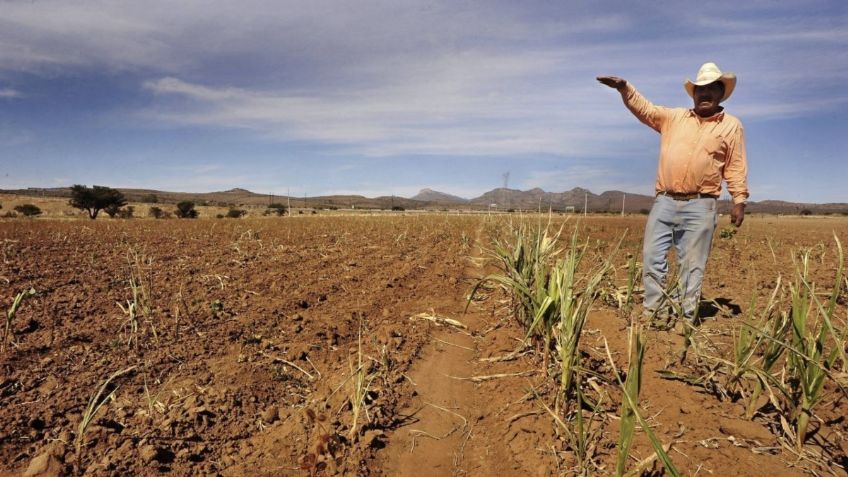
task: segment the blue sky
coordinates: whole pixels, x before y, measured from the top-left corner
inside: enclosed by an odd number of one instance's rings
[[[724,106],[745,124],[752,200],[777,199],[810,202],[848,202],[845,181],[848,176],[848,1],[765,2],[387,1],[83,1],[0,0],[0,188],[65,186],[76,183],[183,191],[213,191],[241,187],[257,192],[311,196],[342,193],[409,196],[426,187],[470,198],[501,185],[504,172],[510,172],[509,187],[560,192],[580,185],[597,193],[613,189],[652,194],[659,137],[626,112],[617,93],[595,82],[595,75],[621,75],[657,104],[688,107],[691,102],[681,85],[707,60],[739,75],[736,91]]]

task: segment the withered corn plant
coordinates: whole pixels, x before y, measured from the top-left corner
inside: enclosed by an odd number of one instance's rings
[[[351,362],[349,363],[351,371],[350,381],[351,383],[349,398],[352,416],[352,422],[348,437],[352,439],[357,435],[360,421],[363,413],[370,422],[368,413],[366,400],[370,391],[372,382],[376,377],[376,373],[369,372],[369,361],[363,359],[362,342],[362,324],[360,319],[360,324],[358,333],[357,360],[355,365]]]
[[[12,329],[12,324],[19,308],[24,299],[36,295],[35,289],[31,288],[27,290],[22,291],[16,295],[11,306],[7,312],[3,336],[2,343],[0,346],[0,350],[5,351],[8,342],[13,334]]]
[[[629,344],[629,355],[630,359],[626,379],[622,381],[607,343],[604,338],[605,349],[614,374],[622,391],[622,400],[620,422],[620,434],[618,442],[618,453],[617,457],[615,475],[619,477],[625,474],[629,452],[635,432],[637,422],[646,434],[659,460],[670,475],[674,477],[679,477],[680,475],[660,441],[653,432],[648,423],[640,413],[638,403],[641,384],[642,367],[645,350],[645,338],[642,332],[640,324],[634,320],[630,327]]]
[[[544,326],[547,330],[542,334],[546,337],[553,336],[556,346],[556,356],[560,369],[560,390],[558,398],[566,400],[572,388],[572,379],[574,371],[579,365],[579,343],[590,308],[598,296],[599,286],[611,268],[610,261],[603,261],[593,265],[591,269],[581,277],[578,273],[578,269],[585,255],[589,241],[578,245],[578,233],[575,229],[565,256],[552,271],[549,280],[548,290],[550,294],[545,298],[541,310],[554,309],[553,313],[544,312],[535,318],[528,332],[529,337],[538,326]],[[546,317],[551,322],[543,322]]]
[[[808,274],[809,251],[803,254],[800,266],[796,265],[796,280],[790,285],[791,305],[791,340],[788,349],[787,369],[789,373],[789,393],[793,398],[796,439],[796,448],[801,449],[806,440],[809,423],[815,407],[822,399],[824,385],[828,378],[834,376],[830,373],[839,358],[844,358],[844,341],[833,325],[833,319],[842,281],[843,262],[844,258],[840,241],[836,238],[838,257],[835,285],[827,304],[822,304],[815,292],[815,284],[810,282]]]
[[[493,240],[493,248],[484,251],[496,264],[499,271],[481,278],[472,289],[466,304],[466,311],[478,289],[490,282],[496,283],[505,289],[511,298],[515,316],[524,329],[528,338],[539,339],[545,343],[543,358],[547,367],[549,346],[551,342],[551,331],[558,308],[553,305],[553,299],[557,294],[556,283],[550,280],[551,272],[560,251],[557,247],[557,241],[562,231],[562,227],[555,233],[550,233],[548,224],[543,227],[539,224],[534,227],[522,222],[517,225],[510,224],[504,240],[497,236]]]
[[[84,441],[86,432],[91,423],[105,403],[114,396],[119,386],[110,389],[110,385],[112,381],[121,376],[130,372],[136,368],[134,365],[130,367],[116,371],[103,382],[89,400],[88,404],[82,416],[78,428],[75,442],[77,458],[81,464],[81,451]]]
[[[600,470],[594,458],[603,436],[601,424],[603,423],[605,415],[603,409],[606,393],[600,394],[594,403],[584,397],[583,387],[586,382],[583,375],[578,368],[575,372],[575,400],[571,409],[564,414],[549,407],[535,389],[531,387],[530,389],[539,404],[553,419],[559,432],[565,439],[569,448],[573,451],[577,463],[571,471],[575,475],[588,477],[594,475]],[[583,415],[588,407],[588,416]]]
[[[759,374],[765,372],[769,372],[782,353],[782,348],[766,338],[770,337],[780,342],[788,329],[787,322],[777,310],[781,288],[781,277],[778,276],[775,286],[764,309],[757,315],[757,304],[756,295],[753,296],[746,318],[738,328],[731,331],[733,339],[733,361],[722,361],[728,369],[724,386],[731,394],[744,398],[750,396],[756,401],[762,391],[762,379]]]

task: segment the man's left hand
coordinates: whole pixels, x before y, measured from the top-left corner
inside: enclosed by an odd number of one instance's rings
[[[745,212],[745,203],[739,203],[733,205],[731,212],[731,224],[736,227],[740,227],[743,223]]]

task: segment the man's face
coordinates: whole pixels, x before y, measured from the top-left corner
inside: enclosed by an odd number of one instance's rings
[[[724,94],[724,87],[723,83],[717,81],[703,86],[695,86],[693,93],[694,106],[694,110],[700,117],[709,117],[719,111],[719,102],[722,98]]]

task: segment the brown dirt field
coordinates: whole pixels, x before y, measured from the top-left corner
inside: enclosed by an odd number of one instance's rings
[[[18,292],[33,287],[38,295],[23,302],[12,324],[14,341],[0,355],[0,475],[21,475],[43,464],[43,475],[366,475],[564,475],[574,465],[573,454],[555,432],[553,419],[526,395],[531,386],[546,399],[553,395],[552,378],[543,375],[540,354],[531,352],[511,361],[486,362],[517,349],[523,337],[502,290],[489,289],[463,313],[470,288],[483,271],[477,260],[498,217],[430,215],[385,217],[306,217],[228,220],[0,220],[0,308],[7,309]],[[834,461],[829,472],[797,457],[778,440],[779,428],[763,416],[745,421],[743,406],[699,387],[659,377],[657,369],[688,370],[675,361],[683,339],[673,332],[650,331],[639,405],[662,442],[675,442],[670,457],[684,475],[846,475],[846,403],[832,388],[817,412],[816,432],[808,447]],[[748,309],[753,293],[763,300],[777,276],[792,277],[792,251],[815,246],[810,276],[827,288],[835,270],[833,233],[848,244],[848,219],[751,217],[732,239],[715,239],[703,294],[723,307],[709,310],[699,334],[718,353],[728,355],[731,331]],[[626,367],[627,326],[617,309],[598,301],[591,313],[580,349],[600,379],[614,376],[604,358],[603,337],[608,341],[618,368]],[[640,249],[644,217],[593,217],[572,221],[604,251],[628,228],[617,265]],[[599,475],[613,475],[621,393],[608,383],[609,397],[596,454]],[[80,453],[76,449],[80,422],[90,399],[113,372],[133,367],[106,389],[114,392],[84,434]],[[123,307],[132,296],[129,280],[132,267],[139,264],[150,310],[139,311],[137,332],[131,333]],[[351,434],[351,375],[370,375],[361,427]],[[467,329],[410,319],[422,311],[459,320]],[[638,460],[653,453],[643,433],[638,433],[631,455]],[[843,321],[848,316],[844,291],[837,312]],[[477,383],[467,378],[499,374],[508,376]],[[656,464],[651,475],[663,475]]]

